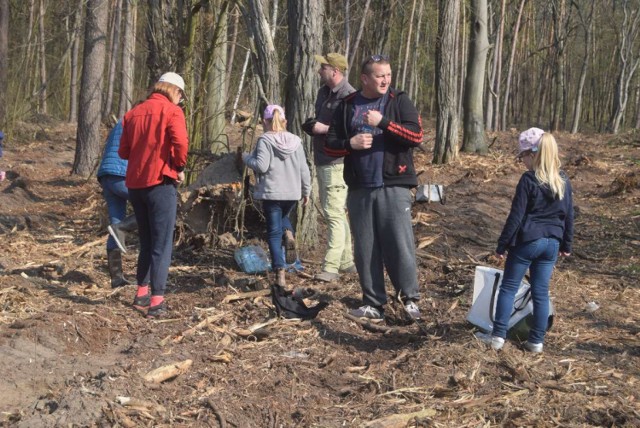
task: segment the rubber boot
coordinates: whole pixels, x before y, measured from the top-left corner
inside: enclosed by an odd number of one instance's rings
[[[276,284],[277,284],[284,288],[286,287],[286,283],[285,270],[282,268],[276,269],[275,276]]]
[[[126,253],[126,245],[125,240],[127,232],[131,232],[137,229],[137,223],[135,215],[129,215],[119,223],[113,224],[108,226],[109,233],[114,239],[120,250],[124,253]]]
[[[124,278],[122,270],[122,257],[120,249],[114,249],[112,250],[108,250],[107,254],[108,256],[108,267],[111,280],[111,287],[115,288],[127,285],[130,283]]]

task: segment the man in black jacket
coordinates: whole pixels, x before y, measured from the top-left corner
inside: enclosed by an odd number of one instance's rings
[[[422,130],[420,117],[414,105],[405,93],[391,88],[391,69],[388,57],[374,54],[363,63],[361,71],[362,89],[346,97],[336,110],[327,137],[325,152],[333,156],[344,156],[344,179],[349,189],[347,202],[354,239],[355,261],[363,294],[363,306],[349,312],[354,316],[374,321],[382,321],[384,317],[383,305],[387,302],[384,280],[385,267],[394,287],[404,300],[406,311],[415,319],[420,319],[420,312],[416,302],[419,297],[414,237],[411,221],[411,208],[413,197],[410,189],[418,184],[413,161],[413,149],[422,143]]]

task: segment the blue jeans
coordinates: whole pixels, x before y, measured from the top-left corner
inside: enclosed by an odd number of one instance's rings
[[[529,333],[528,342],[535,344],[543,343],[548,324],[549,308],[549,284],[559,251],[559,240],[552,238],[541,238],[517,246],[509,250],[505,265],[504,274],[497,301],[495,319],[492,335],[505,338],[507,333],[507,325],[513,310],[515,295],[525,274],[529,268],[531,291],[533,306],[533,324]]]
[[[101,176],[99,181],[103,190],[103,196],[106,201],[110,224],[116,224],[121,222],[126,216],[126,205],[129,198],[129,194],[128,189],[125,184],[125,177],[110,175]],[[110,234],[107,243],[107,252],[117,248],[119,248]]]
[[[130,197],[138,225],[138,229],[140,244],[136,277],[138,285],[150,285],[153,296],[163,296],[165,292],[167,279],[172,256],[173,240],[177,208],[177,191],[175,185],[168,182],[153,187],[141,189],[130,189]]]
[[[285,260],[282,248],[283,231],[287,230],[294,231],[288,216],[295,206],[297,201],[287,201],[263,200],[262,204],[266,220],[268,244],[272,262],[272,269],[274,270],[285,267]]]

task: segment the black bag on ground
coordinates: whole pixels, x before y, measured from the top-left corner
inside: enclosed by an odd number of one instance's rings
[[[320,310],[324,309],[328,304],[327,302],[321,302],[311,308],[307,307],[302,300],[294,297],[292,292],[286,291],[280,286],[277,284],[271,284],[271,291],[272,301],[278,315],[288,319],[302,319],[306,320],[313,319],[316,317]]]

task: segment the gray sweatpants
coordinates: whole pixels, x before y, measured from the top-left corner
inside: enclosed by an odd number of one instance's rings
[[[396,291],[400,291],[404,298],[419,299],[414,236],[411,221],[411,207],[413,199],[410,189],[395,186],[378,188],[361,188],[349,189],[347,203],[354,245],[354,257],[363,293],[363,301],[364,305],[381,306],[387,302],[384,279],[384,267]]]

